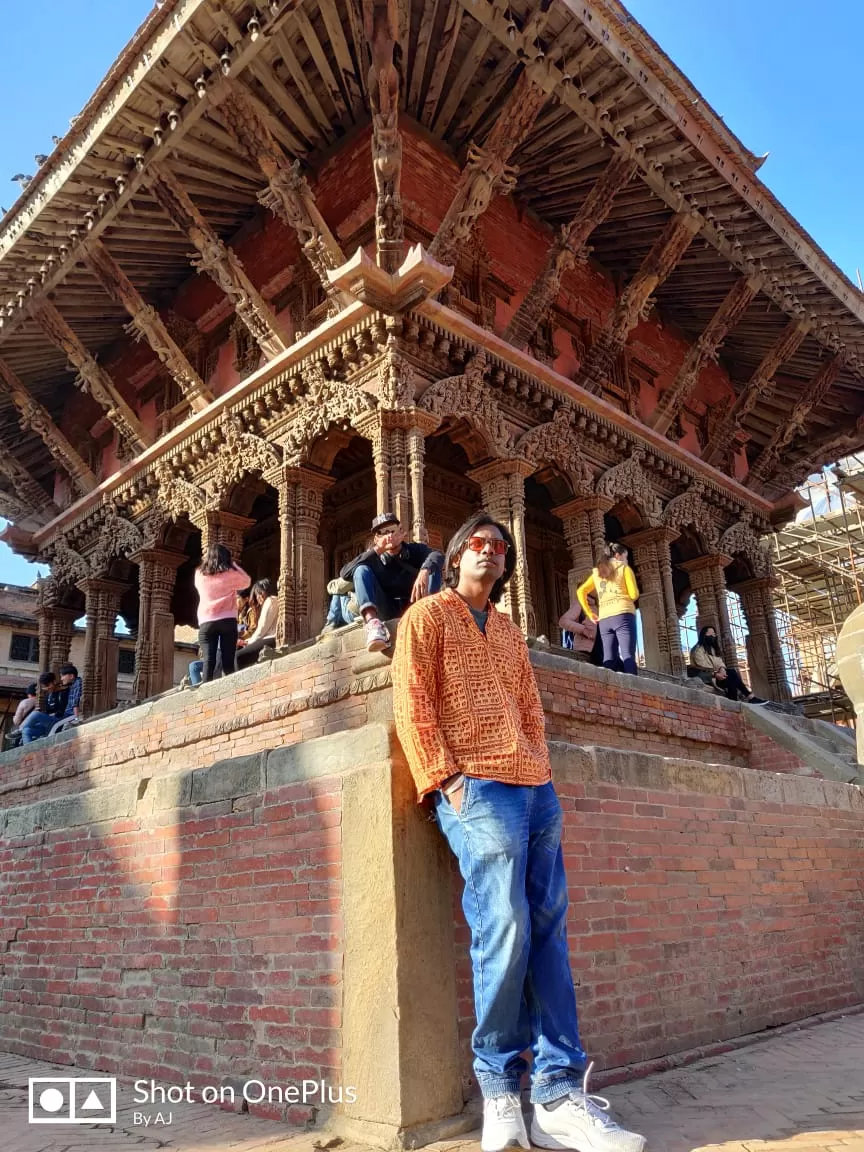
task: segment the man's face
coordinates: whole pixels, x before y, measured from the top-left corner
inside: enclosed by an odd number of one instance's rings
[[[66,686],[70,684],[74,681],[75,677],[70,673],[65,673],[61,676],[60,681],[61,685]]]
[[[57,683],[56,678],[52,677],[50,681],[42,686],[46,692],[51,692],[55,691],[57,687]]]
[[[399,524],[392,525],[388,525],[378,530],[375,534],[376,546],[382,551],[391,554],[397,554],[407,536]]]
[[[506,561],[506,549],[498,554],[493,549],[503,543],[503,537],[496,527],[485,525],[474,531],[462,551],[458,566],[461,577],[493,584],[503,575]]]

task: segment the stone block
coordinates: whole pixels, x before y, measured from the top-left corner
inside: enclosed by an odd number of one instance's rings
[[[173,775],[152,779],[147,791],[152,797],[152,811],[170,810],[187,806],[191,803],[192,793],[192,772],[179,772]]]
[[[266,786],[268,790],[302,780],[345,773],[359,767],[380,764],[389,761],[395,737],[390,726],[383,724],[370,724],[360,728],[337,733],[313,740],[270,750],[266,755]]]
[[[257,754],[219,761],[205,768],[195,770],[191,775],[191,803],[195,805],[228,799],[261,791],[264,784],[264,754]]]

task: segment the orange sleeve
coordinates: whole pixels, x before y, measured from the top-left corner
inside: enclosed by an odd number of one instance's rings
[[[397,732],[421,798],[459,770],[439,725],[441,641],[440,627],[423,609],[422,601],[407,611],[399,623],[392,667],[394,715]]]
[[[517,692],[517,702],[523,731],[530,743],[542,757],[548,756],[545,735],[545,721],[543,707],[535,675],[530,660],[528,649],[521,634],[514,638],[513,651],[514,662],[521,668]]]

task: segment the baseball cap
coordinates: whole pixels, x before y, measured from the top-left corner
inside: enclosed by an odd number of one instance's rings
[[[372,522],[371,531],[375,533],[386,527],[393,525],[399,526],[400,522],[397,516],[391,512],[386,512],[375,517]]]

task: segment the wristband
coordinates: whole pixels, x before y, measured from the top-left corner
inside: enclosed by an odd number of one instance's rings
[[[447,782],[446,785],[441,788],[442,793],[446,798],[453,792],[464,786],[465,778],[463,774],[459,772],[459,774]]]

